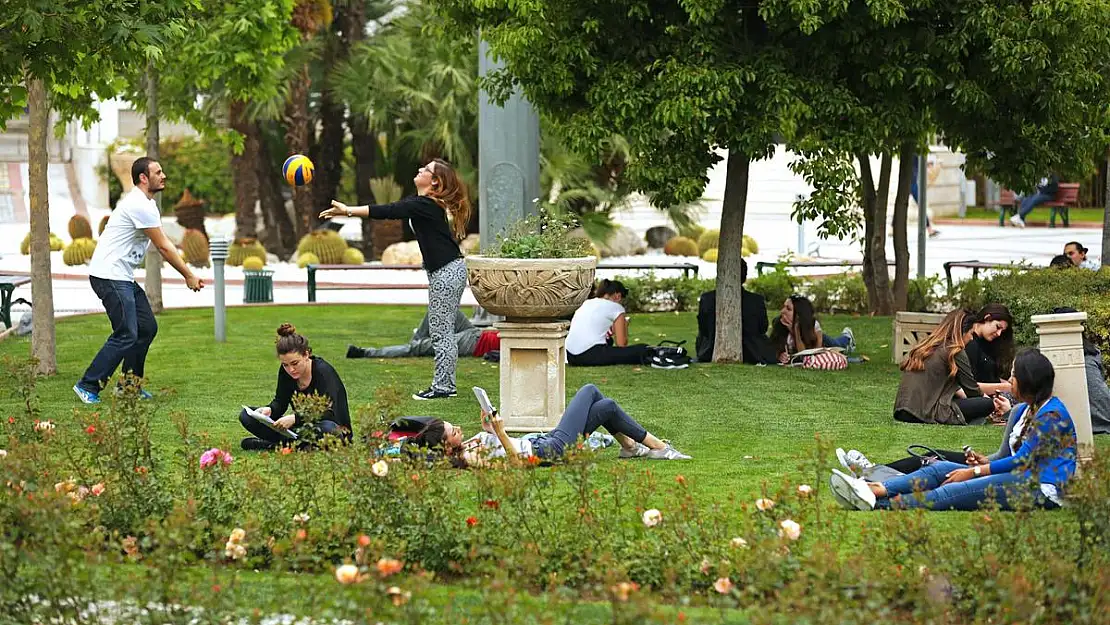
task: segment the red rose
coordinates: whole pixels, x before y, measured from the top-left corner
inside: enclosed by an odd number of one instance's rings
[[[95,425],[89,425],[85,430],[87,434],[93,434],[97,431]]]
[[[470,516],[466,519],[466,523],[468,527],[472,527],[478,524],[478,520],[475,516]]]
[[[491,499],[483,502],[483,506],[488,509],[495,510],[499,509],[499,501]]]

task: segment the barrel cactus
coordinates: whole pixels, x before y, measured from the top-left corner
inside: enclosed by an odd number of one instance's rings
[[[110,215],[106,215],[100,220],[98,228],[98,233],[97,231],[98,236],[102,235],[105,228],[109,221]]]
[[[63,251],[63,260],[66,265],[71,266],[86,264],[91,260],[96,247],[96,242],[90,237],[81,237],[73,240]]]
[[[310,252],[306,252],[298,256],[297,264],[299,268],[304,268],[310,264],[320,264],[320,259],[316,255]]]
[[[28,231],[28,233],[22,241],[20,245],[20,253],[23,255],[30,255],[30,247],[31,235]]]
[[[754,238],[746,234],[743,237],[743,241],[742,246],[746,249],[753,254],[759,252],[759,248],[758,244]],[[744,256],[751,255],[749,254],[744,254]]]
[[[201,268],[205,268],[210,266],[210,259],[209,243],[207,238],[203,232],[193,229],[187,229],[183,236],[181,246],[183,260],[188,264],[194,267]]]
[[[720,235],[719,230],[714,229],[704,231],[697,239],[697,243],[700,254],[704,254],[711,249],[719,248],[719,243]]]
[[[244,259],[242,265],[243,271],[258,271],[263,269],[266,263],[261,259],[255,256],[251,256]]]
[[[258,240],[252,237],[243,237],[245,238],[236,239],[229,248],[229,254],[225,264],[232,266],[241,266],[245,258],[253,256],[266,261],[266,250]]]
[[[716,263],[718,258],[718,248],[712,248],[703,253],[701,259],[707,262]]]
[[[92,228],[88,218],[82,215],[76,214],[68,221],[68,232],[72,240],[76,240],[80,238],[87,238],[91,239],[93,237]]]
[[[342,264],[344,251],[348,248],[346,242],[336,231],[328,229],[322,229],[311,232],[303,237],[298,244],[297,251],[298,256],[308,253],[314,254],[319,259],[318,263],[329,264]]]
[[[65,244],[62,239],[53,233],[50,233],[49,238],[49,242],[51,251],[61,251],[65,248]]]
[[[342,260],[342,264],[351,265],[359,265],[363,264],[365,259],[363,253],[356,248],[350,247],[343,252]]]
[[[680,236],[673,238],[665,244],[664,249],[665,254],[676,256],[699,256],[698,244],[691,238]]]

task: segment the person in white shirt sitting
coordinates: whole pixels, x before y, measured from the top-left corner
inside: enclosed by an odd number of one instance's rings
[[[161,216],[154,200],[154,194],[164,189],[166,176],[158,162],[148,157],[141,157],[132,164],[131,172],[134,188],[118,201],[101,235],[89,265],[90,282],[93,290],[103,303],[113,331],[73,390],[82,402],[89,404],[100,402],[99,393],[122,362],[124,372],[143,379],[148,350],[157,332],[157,323],[145,293],[135,280],[134,269],[144,263],[149,245],[153,243],[162,256],[182,275],[188,288],[199,292],[204,283],[191,272],[177,252],[175,246],[162,230]],[[150,398],[150,393],[140,389],[142,398]]]
[[[639,344],[628,346],[628,322],[622,302],[629,292],[620,281],[604,279],[598,283],[592,296],[574,313],[566,340],[567,362],[573,366],[600,366],[624,364],[644,364],[651,346]]]
[[[503,421],[498,414],[482,414],[483,432],[464,441],[462,428],[449,422],[436,419],[431,421],[411,439],[412,444],[422,448],[441,450],[456,467],[464,468],[484,465],[489,459],[506,457],[505,449],[512,449],[514,453],[507,455],[511,465],[530,460],[534,463],[556,461],[580,439],[585,439],[600,427],[604,427],[621,445],[620,458],[643,458],[665,460],[682,460],[691,458],[655,436],[628,415],[614,400],[603,395],[595,385],[586,383],[569,403],[558,425],[548,433],[529,439],[511,437],[506,434]]]

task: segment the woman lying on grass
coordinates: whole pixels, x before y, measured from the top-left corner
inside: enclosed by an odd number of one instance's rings
[[[580,389],[569,403],[558,425],[548,433],[532,439],[515,438],[506,435],[503,418],[496,414],[482,413],[483,432],[465,441],[460,427],[449,422],[436,419],[430,422],[412,438],[412,443],[420,447],[442,450],[455,465],[463,468],[483,465],[490,459],[506,456],[505,449],[512,449],[514,453],[507,455],[510,463],[549,461],[557,460],[567,449],[602,426],[613,435],[621,446],[619,458],[641,458],[668,460],[691,459],[650,433],[624,412],[615,401],[604,396],[596,386],[588,384]]]
[[[1015,396],[1023,402],[1014,407],[1014,423],[1008,442],[1008,455],[991,460],[976,453],[969,453],[964,464],[946,461],[936,462],[909,474],[879,483],[871,483],[833,469],[830,486],[838,502],[846,508],[865,510],[896,507],[909,508],[924,507],[935,510],[974,510],[992,498],[1004,510],[1012,510],[1023,501],[1038,507],[1050,509],[1061,506],[1061,491],[1074,473],[1076,465],[1076,435],[1073,421],[1061,400],[1052,395],[1055,377],[1051,362],[1038,351],[1030,349],[1018,354],[1010,381]]]

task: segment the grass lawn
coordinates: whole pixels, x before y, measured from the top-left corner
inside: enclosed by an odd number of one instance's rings
[[[1073,208],[1069,210],[1069,219],[1074,222],[1091,223],[1103,223],[1105,209],[1098,207],[1090,208]],[[966,219],[980,220],[985,219],[997,221],[998,217],[998,211],[990,208],[969,207],[966,212]],[[1031,214],[1027,222],[1034,223],[1048,223],[1051,208],[1037,207]],[[1062,226],[1062,219],[1058,214],[1056,223]]]

